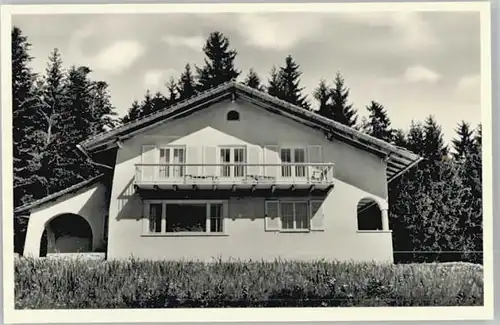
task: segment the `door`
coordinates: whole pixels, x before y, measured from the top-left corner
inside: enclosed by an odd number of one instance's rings
[[[281,177],[286,178],[293,178],[293,179],[306,177],[306,166],[304,165],[306,162],[306,153],[304,148],[281,148],[280,150],[281,164],[282,162],[281,171]]]
[[[160,148],[159,153],[160,158],[159,161],[160,165],[159,170],[159,178],[165,179],[180,178],[185,175],[185,148],[179,147],[171,147],[169,148]]]
[[[220,165],[221,163],[220,172],[220,176],[223,177],[233,178],[238,177],[244,177],[246,173],[245,172],[246,165],[244,165],[246,162],[245,152],[245,148],[220,148]]]

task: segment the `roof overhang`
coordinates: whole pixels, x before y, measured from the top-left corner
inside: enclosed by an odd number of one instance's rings
[[[272,112],[292,119],[313,128],[322,130],[329,140],[337,139],[357,148],[367,151],[380,157],[386,161],[387,165],[386,175],[389,182],[395,179],[421,161],[421,157],[407,150],[388,143],[324,117],[316,113],[291,104],[268,94],[236,82],[231,81],[197,95],[189,99],[180,102],[161,111],[148,115],[109,131],[94,136],[79,144],[80,151],[86,155],[90,155],[117,147],[119,143],[137,134],[153,128],[166,121],[181,118],[221,101],[235,97],[242,98],[260,107]]]

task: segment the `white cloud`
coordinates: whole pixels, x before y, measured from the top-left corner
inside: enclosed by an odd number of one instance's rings
[[[303,17],[298,23],[296,15],[282,16],[277,15],[247,14],[243,14],[239,16],[238,22],[236,27],[238,31],[245,39],[247,43],[264,49],[268,49],[285,50],[290,48],[301,40],[317,33],[321,27],[321,18],[309,16]]]
[[[96,68],[113,74],[117,74],[131,66],[135,61],[145,53],[145,49],[138,41],[117,41],[100,51],[96,56],[92,58],[93,64]]]
[[[374,27],[389,27],[396,42],[391,44],[394,49],[400,51],[423,51],[434,50],[440,45],[428,21],[424,20],[419,12],[404,12],[396,11],[394,12],[381,12],[359,13],[348,14],[347,16],[350,21]]]
[[[413,83],[425,82],[430,83],[435,83],[441,79],[441,75],[440,75],[432,70],[420,65],[418,65],[407,68],[404,74],[404,79],[406,82]]]
[[[149,90],[156,91],[163,88],[165,84],[169,79],[171,77],[177,78],[180,73],[176,70],[172,69],[166,69],[164,70],[158,69],[147,70],[143,78],[144,86]]]
[[[180,46],[187,47],[196,51],[201,51],[205,42],[205,38],[201,37],[202,36],[182,37],[173,35],[163,36],[162,41],[164,42],[171,46],[176,47]]]

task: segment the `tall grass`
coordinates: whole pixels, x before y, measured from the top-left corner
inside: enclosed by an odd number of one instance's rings
[[[43,259],[23,259],[15,261],[15,286],[16,308],[41,309],[56,308],[140,308],[237,307],[396,306],[470,306],[483,304],[483,279],[481,266],[469,264],[408,264],[404,265],[318,261],[310,262],[275,261],[271,262],[226,262],[218,261],[211,263],[188,261],[141,261],[137,260],[113,261]]]

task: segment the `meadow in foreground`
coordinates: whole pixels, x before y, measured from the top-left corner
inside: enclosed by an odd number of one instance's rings
[[[211,263],[183,261],[175,262],[158,262],[137,260],[113,261],[46,259],[32,259],[22,258],[15,261],[15,287],[16,309],[91,308],[182,308],[205,307],[317,307],[342,306],[483,306],[483,270],[479,265],[461,263],[439,264],[385,264],[318,261],[314,262],[277,261],[271,262],[226,262],[218,261]]]

